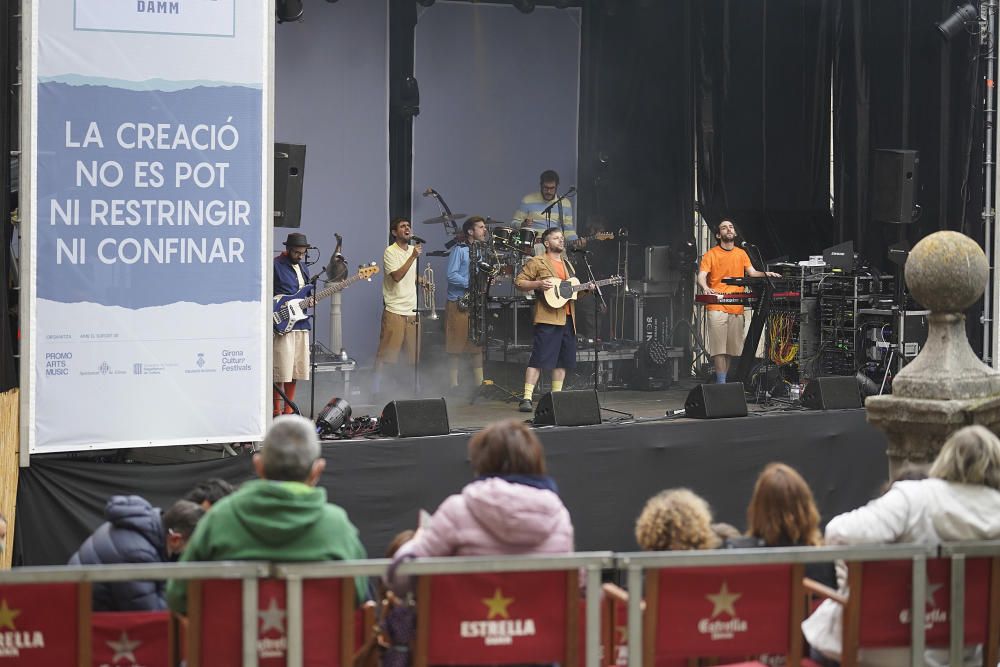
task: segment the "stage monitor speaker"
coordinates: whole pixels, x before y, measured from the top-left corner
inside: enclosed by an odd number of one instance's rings
[[[430,399],[400,400],[389,402],[383,409],[380,420],[380,432],[382,436],[399,437],[410,437],[449,434],[450,428],[446,402],[444,398]]]
[[[748,412],[744,391],[744,387],[741,381],[721,384],[700,384],[690,391],[685,402],[685,416],[704,419],[739,417],[747,416]]]
[[[542,396],[537,405],[533,422],[535,426],[555,425],[560,426],[574,426],[600,424],[601,420],[600,408],[596,391],[592,390],[575,390],[571,391],[549,392]]]
[[[871,181],[872,207],[872,220],[885,223],[906,224],[914,221],[914,198],[916,193],[919,162],[919,151],[911,150],[877,149],[874,152]]]
[[[300,228],[306,146],[293,144],[274,143],[274,200],[273,223],[274,227]]]
[[[803,389],[800,398],[801,405],[807,408],[823,410],[857,408],[862,407],[862,401],[857,380],[854,376],[833,376],[812,378]]]

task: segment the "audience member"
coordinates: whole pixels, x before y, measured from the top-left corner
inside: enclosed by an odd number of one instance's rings
[[[211,478],[197,483],[183,498],[200,505],[206,512],[216,503],[223,498],[234,492],[235,489],[231,483],[219,478]]]
[[[714,549],[720,546],[721,540],[713,529],[711,511],[707,501],[686,488],[664,490],[648,500],[636,522],[635,531],[636,539],[641,549],[649,551]]]
[[[179,500],[163,513],[140,496],[112,496],[105,507],[106,522],[99,526],[82,544],[69,560],[69,565],[90,565],[160,563],[175,560],[183,551],[197,524],[204,514],[204,509],[189,501]],[[92,590],[94,611],[127,611],[160,610],[166,608],[164,581],[122,581],[118,582],[94,582]]]
[[[326,490],[315,487],[325,466],[314,424],[305,418],[295,415],[284,415],[274,420],[263,441],[261,451],[252,458],[258,479],[244,483],[239,490],[219,501],[205,517],[191,539],[181,561],[253,560],[308,561],[364,559],[366,555],[355,528],[342,508],[327,502]],[[174,580],[167,585],[167,594],[171,609],[186,614],[186,581]],[[367,599],[367,579],[359,576],[355,581],[358,600]]]
[[[388,587],[387,583],[383,580],[379,582],[377,600],[378,605],[375,631],[369,641],[358,653],[354,660],[355,667],[406,667],[411,664],[413,644],[416,637],[416,614],[412,599],[408,596],[400,598]],[[385,553],[385,558],[393,558],[402,545],[410,541],[416,533],[412,530],[405,530],[395,536]]]
[[[559,497],[554,480],[547,475],[543,448],[536,435],[518,420],[505,420],[490,425],[473,435],[469,442],[469,457],[477,479],[464,487],[460,494],[450,496],[442,503],[432,517],[421,525],[413,539],[401,547],[390,570],[390,581],[394,590],[405,583],[391,579],[396,565],[403,560],[419,557],[557,553],[572,552],[574,547],[574,533],[569,513]]]
[[[927,479],[897,482],[882,496],[857,509],[835,517],[826,527],[826,543],[846,545],[895,543],[899,542],[933,544],[950,541],[1000,539],[1000,439],[984,427],[976,425],[963,428],[948,438],[931,468]],[[842,607],[827,599],[803,625],[803,630],[811,645],[829,659],[840,660],[840,634]],[[862,650],[859,664],[909,664],[909,649]],[[948,664],[947,651],[929,650],[925,656],[929,663]],[[975,653],[975,648],[966,648],[966,665]]]

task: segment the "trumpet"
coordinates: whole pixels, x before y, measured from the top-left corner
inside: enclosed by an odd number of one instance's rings
[[[434,281],[434,273],[432,267],[428,264],[423,273],[423,279],[421,285],[422,302],[423,300],[422,310],[429,311],[428,319],[438,321],[439,317],[436,311],[436,287]]]

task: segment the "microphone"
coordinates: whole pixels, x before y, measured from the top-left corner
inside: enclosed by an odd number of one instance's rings
[[[744,240],[739,243],[739,247],[744,248],[752,248],[750,247],[756,248],[757,246],[756,245]]]
[[[433,188],[428,187],[422,194],[422,196],[431,196],[434,192]]]
[[[567,197],[575,193],[576,191],[576,186],[572,186],[564,193],[563,197]]]
[[[419,237],[415,236],[411,236],[409,243],[410,245],[421,244],[426,244],[427,242],[423,239]]]

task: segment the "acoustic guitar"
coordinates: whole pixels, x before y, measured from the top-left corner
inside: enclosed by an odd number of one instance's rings
[[[578,278],[572,277],[567,280],[563,280],[557,285],[543,292],[543,297],[546,303],[551,307],[557,309],[565,306],[568,301],[577,299],[577,293],[582,290],[590,289],[590,283],[581,284]],[[619,285],[623,283],[623,278],[618,275],[603,280],[597,281],[594,284],[599,287],[607,285]]]

